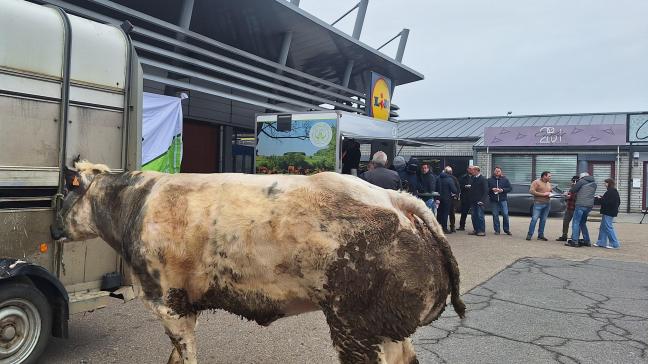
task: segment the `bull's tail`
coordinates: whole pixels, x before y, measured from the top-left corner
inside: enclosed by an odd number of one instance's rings
[[[460,296],[460,274],[457,262],[452,252],[449,244],[441,228],[434,215],[424,202],[415,198],[408,194],[395,192],[392,196],[392,202],[397,208],[406,213],[410,213],[420,218],[427,226],[429,230],[438,244],[445,259],[446,270],[450,280],[451,298],[451,302],[455,311],[460,318],[464,318],[466,307]]]

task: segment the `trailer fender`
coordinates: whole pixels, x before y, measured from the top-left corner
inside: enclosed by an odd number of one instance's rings
[[[0,285],[7,280],[26,278],[46,296],[52,310],[52,333],[53,337],[68,338],[69,305],[69,298],[67,292],[64,287],[58,279],[43,267],[21,260],[9,258],[0,258]]]

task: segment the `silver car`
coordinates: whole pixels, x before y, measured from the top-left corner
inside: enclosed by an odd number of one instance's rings
[[[530,184],[512,184],[512,191],[508,193],[508,198],[507,196],[509,213],[532,214],[534,198],[529,192]],[[557,187],[553,187],[550,199],[550,213],[552,214],[565,212],[566,208],[566,201],[562,191]],[[491,212],[490,204],[485,207],[486,212]]]

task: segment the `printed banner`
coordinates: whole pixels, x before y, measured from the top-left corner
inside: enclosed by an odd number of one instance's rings
[[[648,143],[648,114],[632,114],[628,116],[628,120],[627,131],[628,129],[627,141],[631,143]]]
[[[619,124],[603,124],[599,125],[574,125],[552,126],[518,127],[485,128],[484,141],[485,145],[491,147],[502,147],[507,146],[511,147],[540,146],[596,146],[625,145],[626,141],[626,130],[625,125]]]
[[[143,136],[142,147],[142,170],[148,170],[159,171],[169,173],[179,173],[182,159],[182,121],[183,123],[181,100],[180,98],[149,93],[143,93],[143,100],[142,131]]]
[[[290,120],[286,129],[275,121],[257,121],[256,173],[263,174],[299,174],[308,175],[326,171],[335,171],[336,163],[337,133],[337,118],[327,119]]]

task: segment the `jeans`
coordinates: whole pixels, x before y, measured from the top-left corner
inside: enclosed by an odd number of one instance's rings
[[[572,221],[572,233],[571,240],[577,243],[581,232],[582,231],[583,238],[584,242],[590,242],[590,238],[587,226],[587,218],[593,207],[576,206],[574,211],[574,215]]]
[[[483,205],[477,203],[473,203],[471,207],[472,208],[471,217],[472,222],[474,231],[478,233],[485,233],[485,220],[484,209]]]
[[[499,217],[500,211],[502,215],[503,225],[504,232],[509,232],[509,215],[508,204],[506,200],[502,201],[491,201],[491,207],[493,222],[494,231],[498,233],[500,232],[500,224]]]
[[[567,238],[569,230],[569,227],[572,220],[574,214],[574,210],[566,210],[564,214],[563,220],[562,237]]]
[[[550,210],[550,203],[534,203],[533,208],[533,212],[529,227],[528,236],[533,236],[533,235],[538,218],[540,222],[538,230],[538,237],[544,237],[544,230],[547,218],[549,214]]]
[[[426,201],[425,202],[427,207],[431,209],[434,214],[438,213],[437,212],[436,210],[437,210],[436,202],[434,198],[431,198]]]
[[[448,200],[441,199],[440,202],[438,210],[437,219],[444,231],[448,231],[448,219],[452,201],[448,199]]]
[[[599,235],[597,241],[597,245],[602,246],[607,246],[607,240],[609,240],[611,246],[615,248],[619,248],[620,246],[613,224],[614,217],[606,215],[602,215],[602,218],[600,226]]]

